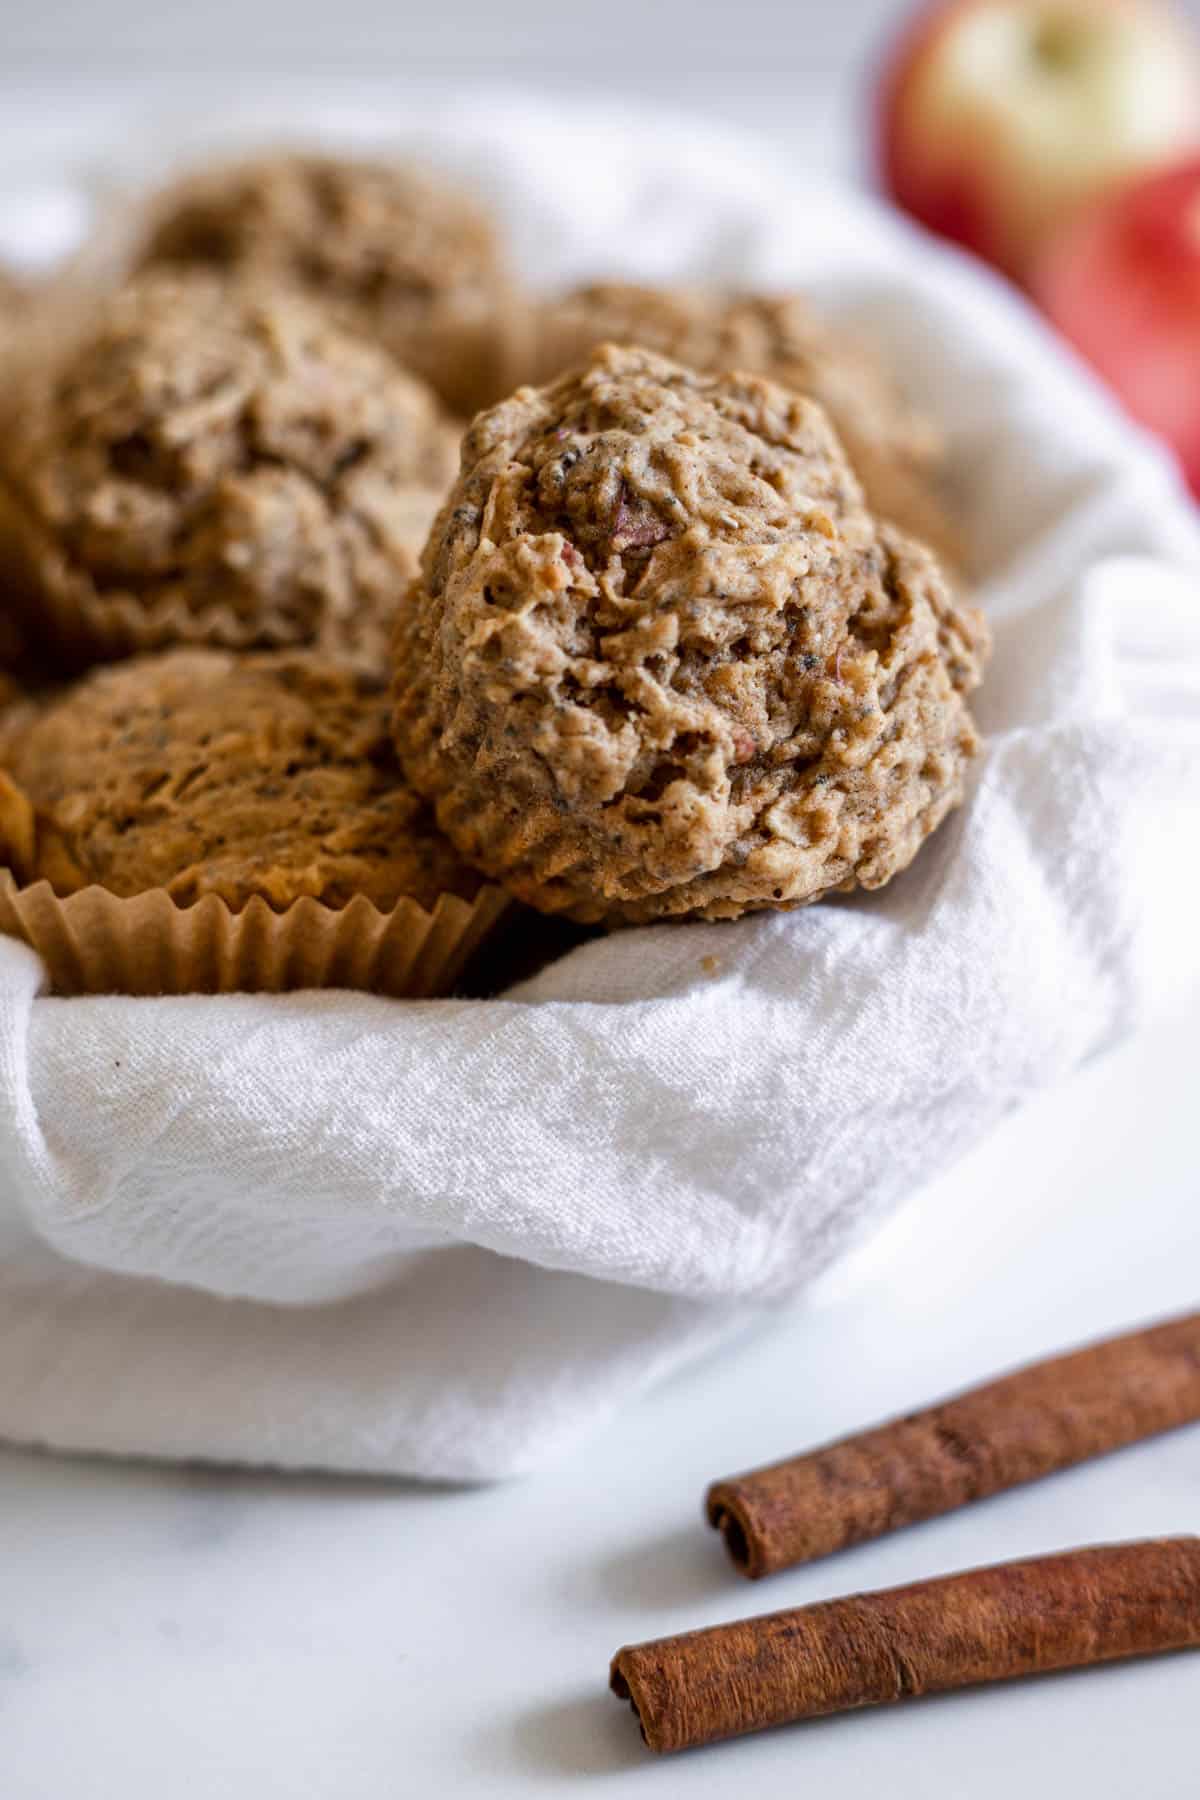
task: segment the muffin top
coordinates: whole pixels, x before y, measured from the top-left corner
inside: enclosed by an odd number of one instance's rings
[[[728,918],[754,908],[805,904],[834,887],[879,885],[902,867],[956,799],[978,741],[962,697],[978,681],[986,640],[979,616],[954,605],[931,554],[874,521],[823,410],[812,400],[753,376],[705,377],[645,351],[606,347],[544,390],[526,389],[477,420],[464,442],[462,471],[426,547],[422,578],[396,622],[395,729],[400,756],[414,785],[436,802],[440,824],[466,856],[536,906],[582,918],[632,921],[681,914]]]
[[[235,911],[257,894],[278,911],[305,895],[339,908],[361,893],[385,910],[407,895],[429,910],[444,891],[471,899],[481,884],[437,831],[430,812],[403,782],[389,740],[386,694],[379,682],[314,652],[259,653],[241,657],[218,651],[177,650],[99,670],[31,713],[21,707],[0,721],[0,836],[21,880],[47,879],[63,897],[94,882],[123,897],[162,887],[181,905],[215,892]],[[33,809],[32,844],[20,823]]]
[[[391,163],[313,154],[273,153],[239,163],[213,166],[182,178],[158,196],[140,255],[141,264],[208,265],[225,270],[250,270],[296,284],[339,312],[343,319],[379,339],[404,363],[431,382],[450,406],[464,414],[497,397],[498,372],[486,366],[488,344],[473,335],[502,329],[510,303],[509,277],[495,231],[479,205],[468,195],[413,168]]]
[[[604,341],[656,350],[705,373],[737,371],[759,374],[817,399],[827,409],[874,511],[956,559],[962,552],[937,481],[945,453],[937,427],[907,400],[880,357],[866,343],[820,320],[806,297],[795,293],[761,295],[602,282],[587,285],[543,306],[538,319],[535,379],[549,380]]]
[[[332,325],[320,310],[289,294],[224,283],[209,273],[159,273],[111,296],[63,356],[32,374],[18,403],[19,416],[0,466],[20,531],[22,584],[69,638],[72,626],[102,654],[180,641],[281,645],[321,641],[350,649],[380,615],[389,615],[415,566],[414,553],[457,462],[455,437],[429,391],[374,347]]]

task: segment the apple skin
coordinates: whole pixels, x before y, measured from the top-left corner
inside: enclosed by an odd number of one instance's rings
[[[1176,451],[1193,494],[1200,498],[1200,161],[1199,157],[1131,183],[1085,212],[1044,253],[1030,280],[1033,295],[1056,326],[1111,384],[1132,415],[1164,438]]]
[[[965,246],[1022,281],[1043,245],[1074,212],[1114,184],[1200,147],[1200,48],[1180,16],[1155,0],[939,0],[913,18],[886,62],[877,91],[877,159],[881,182],[897,203],[930,229]]]

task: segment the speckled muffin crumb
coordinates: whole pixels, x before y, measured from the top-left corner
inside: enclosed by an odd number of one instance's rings
[[[957,564],[964,547],[944,495],[944,442],[934,423],[907,400],[880,357],[861,339],[823,322],[805,296],[726,293],[685,287],[663,289],[618,282],[598,282],[541,306],[536,325],[535,380],[548,381],[604,341],[652,349],[705,373],[737,371],[759,374],[818,400],[827,409],[873,510]]]
[[[406,896],[430,910],[443,892],[472,899],[482,884],[438,832],[430,812],[401,779],[390,743],[386,694],[379,682],[312,652],[234,655],[215,651],[179,650],[96,671],[0,736],[0,834],[22,880],[47,879],[62,897],[94,883],[123,898],[161,887],[180,905],[216,893],[236,912],[255,894],[280,911],[304,895],[339,909],[360,893],[384,911]],[[34,821],[21,851],[21,817]]]
[[[413,168],[382,162],[309,154],[274,153],[236,164],[211,167],[185,177],[157,197],[140,257],[143,264],[206,265],[290,281],[334,309],[343,321],[379,340],[404,364],[428,381],[454,411],[467,416],[513,386],[511,335],[520,313],[496,232],[472,197]]]
[[[963,697],[978,681],[988,641],[979,615],[954,603],[929,551],[875,522],[820,406],[756,377],[705,377],[649,353],[607,347],[544,390],[526,389],[478,420],[464,444],[462,472],[426,548],[422,579],[396,623],[395,732],[403,765],[462,854],[535,906],[588,921],[633,922],[669,916],[734,917],[750,909],[801,906],[836,888],[879,886],[904,867],[957,800],[979,742]]]
[[[331,325],[322,312],[293,297],[193,274],[152,276],[108,298],[78,341],[30,378],[0,457],[0,564],[36,632],[79,660],[180,642],[275,646],[321,642],[342,651],[375,653],[457,459],[457,438],[427,388],[398,369],[384,353]]]

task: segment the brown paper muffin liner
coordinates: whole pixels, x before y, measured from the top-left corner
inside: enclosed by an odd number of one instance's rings
[[[392,998],[429,998],[448,993],[469,958],[499,922],[511,903],[501,889],[486,885],[471,903],[453,894],[440,895],[431,913],[406,898],[385,914],[363,895],[338,910],[306,896],[278,914],[257,896],[237,913],[213,893],[183,908],[161,889],[123,899],[96,885],[62,898],[43,880],[22,888],[6,869],[0,872],[0,932],[23,940],[44,958],[53,993],[63,996],[109,993],[145,996],[244,992],[279,993],[309,988],[361,990]]]

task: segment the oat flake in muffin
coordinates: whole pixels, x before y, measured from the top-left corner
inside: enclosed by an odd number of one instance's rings
[[[219,269],[254,272],[295,284],[331,308],[347,323],[382,342],[403,364],[427,380],[454,411],[467,416],[512,387],[510,336],[521,317],[496,234],[481,207],[470,196],[413,168],[381,162],[312,154],[276,153],[231,165],[217,165],[184,177],[157,197],[141,256],[142,264],[209,265]]]
[[[930,553],[874,520],[820,406],[757,377],[704,377],[650,353],[607,347],[544,390],[525,389],[477,421],[464,444],[462,471],[426,547],[422,578],[396,622],[395,731],[404,767],[462,853],[531,904],[583,920],[638,921],[674,915],[728,918],[756,908],[802,906],[834,888],[879,886],[904,866],[957,800],[979,742],[963,697],[978,681],[987,641],[979,615],[954,603]]]
[[[74,341],[27,377],[0,461],[0,560],[33,629],[69,660],[83,661],[182,642],[274,646],[315,642],[376,658],[393,610],[457,458],[456,436],[429,391],[376,348],[330,324],[322,311],[289,294],[227,284],[208,273],[157,274],[108,297]]]
[[[384,911],[407,895],[429,911],[444,892],[472,899],[482,884],[437,830],[430,812],[401,779],[389,739],[386,695],[379,682],[311,651],[238,656],[218,651],[178,650],[98,670],[32,714],[19,710],[12,728],[0,730],[1,823],[20,820],[22,799],[34,818],[33,847],[6,846],[24,882],[45,879],[64,897],[94,883],[123,898],[161,888],[182,905],[214,893],[236,911],[256,894],[280,912],[305,895],[338,909],[361,893]]]

